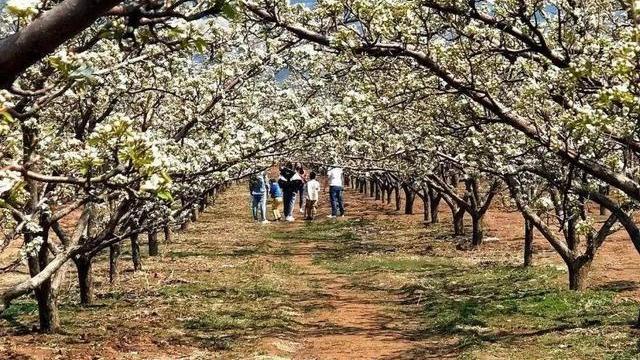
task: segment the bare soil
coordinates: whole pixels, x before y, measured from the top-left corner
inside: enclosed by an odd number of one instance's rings
[[[64,334],[40,335],[34,329],[37,319],[32,300],[25,299],[16,304],[16,314],[0,320],[0,358],[15,359],[367,359],[432,359],[455,358],[463,355],[458,336],[446,334],[415,336],[420,328],[421,298],[408,298],[398,286],[404,283],[393,272],[370,274],[366,271],[356,275],[332,270],[321,261],[329,251],[339,256],[342,250],[318,235],[296,240],[295,235],[310,226],[306,222],[259,224],[250,223],[247,196],[242,185],[229,189],[187,232],[176,232],[172,244],[162,244],[162,256],[145,259],[143,272],[134,273],[127,252],[122,256],[120,276],[116,284],[108,284],[107,264],[103,256],[95,265],[97,300],[93,307],[79,307],[75,272],[70,272],[60,300]],[[496,204],[486,217],[487,242],[479,249],[472,251],[457,250],[451,234],[448,209],[442,203],[440,209],[441,224],[425,226],[422,221],[420,200],[416,200],[415,215],[398,214],[394,205],[374,200],[352,190],[346,190],[347,217],[327,220],[328,201],[320,201],[318,224],[362,220],[383,225],[360,228],[363,238],[376,238],[375,248],[368,253],[400,252],[407,255],[464,258],[472,263],[497,262],[514,265],[520,263],[524,222],[518,213],[508,211]],[[618,232],[606,241],[593,267],[589,284],[592,289],[613,289],[620,299],[640,300],[640,266],[637,253],[624,232]],[[535,238],[534,265],[550,264],[562,269],[563,263],[542,237]],[[497,355],[474,353],[474,358],[508,358]],[[1,284],[25,273],[2,277]],[[368,281],[387,286],[360,286]],[[350,257],[362,252],[351,249]]]

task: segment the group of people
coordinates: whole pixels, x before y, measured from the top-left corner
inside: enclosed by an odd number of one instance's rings
[[[251,196],[251,206],[253,218],[256,222],[268,223],[267,212],[267,198],[271,198],[271,212],[273,216],[273,221],[294,221],[293,212],[296,202],[296,197],[299,197],[300,212],[304,214],[304,220],[315,220],[317,213],[317,208],[321,190],[321,185],[317,178],[317,173],[312,171],[307,175],[301,163],[288,162],[279,168],[279,179],[272,178],[268,180],[265,172],[255,174],[250,178],[249,185]],[[329,196],[331,207],[331,213],[328,217],[334,218],[340,216],[344,216],[343,185],[343,169],[337,166],[328,168],[327,175],[329,187]]]

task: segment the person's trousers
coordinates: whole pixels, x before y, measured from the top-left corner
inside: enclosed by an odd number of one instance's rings
[[[275,220],[279,220],[282,218],[281,211],[283,203],[283,199],[282,197],[272,198],[272,209],[273,215]]]
[[[287,217],[292,217],[293,209],[295,205],[296,193],[297,192],[285,191],[284,194],[284,216]]]
[[[262,221],[266,219],[265,213],[263,207],[263,202],[264,194],[252,194],[252,212],[254,220],[258,221]]]
[[[302,188],[298,191],[299,199],[299,205],[300,209],[304,209],[303,206],[305,200],[304,197],[304,188]]]
[[[309,220],[313,220],[316,218],[317,200],[311,200],[307,199],[305,205],[305,219]]]
[[[330,186],[330,200],[332,212],[332,216],[337,216],[344,215],[343,191],[343,187],[339,186]]]

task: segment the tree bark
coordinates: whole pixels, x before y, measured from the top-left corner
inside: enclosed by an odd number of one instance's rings
[[[139,236],[138,234],[134,234],[130,236],[131,248],[131,256],[134,268],[134,271],[137,271],[142,270],[142,265],[140,251],[140,247],[138,241]]]
[[[38,306],[38,313],[39,317],[40,331],[46,333],[54,333],[60,330],[60,321],[56,298],[56,293],[52,287],[52,279],[48,278],[33,290]],[[32,278],[40,273],[42,269],[46,268],[49,263],[48,236],[49,228],[46,222],[40,222],[43,229],[41,235],[43,242],[39,250],[35,255],[28,258],[28,264],[30,275]],[[36,237],[32,234],[26,234],[24,240],[31,241]]]
[[[187,231],[189,227],[189,220],[184,220],[180,225],[180,230],[183,231]]]
[[[172,239],[172,233],[171,228],[169,225],[165,225],[163,228],[164,236],[165,243],[171,243]]]
[[[396,211],[400,211],[401,209],[401,200],[400,191],[400,187],[397,183],[394,188],[395,196],[395,203]]]
[[[434,224],[439,222],[439,210],[438,212],[440,202],[441,200],[441,196],[439,195],[433,196],[433,194],[430,194],[431,200],[430,208],[431,212],[431,223]]]
[[[0,88],[8,89],[17,77],[21,75],[25,70],[45,57],[54,52],[57,47],[78,34],[88,27],[109,9],[122,1],[119,0],[65,0],[56,5],[15,33],[0,40]]]
[[[607,214],[607,210],[606,207],[601,204],[599,204],[599,213],[602,217],[603,216]],[[609,192],[607,186],[600,186],[599,191],[599,193],[606,196]]]
[[[524,267],[528,267],[532,265],[534,230],[534,227],[530,220],[525,219],[525,225],[524,248]]]
[[[453,219],[454,235],[458,236],[463,235],[464,235],[464,218],[465,210],[461,208],[456,211],[455,211],[453,215]]]
[[[483,217],[482,215],[478,216],[473,216],[472,214],[472,245],[475,247],[481,245],[484,237],[483,220],[484,215]]]
[[[149,256],[158,256],[159,254],[158,238],[156,230],[152,230],[148,232],[148,242]]]
[[[376,201],[381,200],[381,197],[380,186],[377,181],[374,181],[375,191],[375,199]]]
[[[85,256],[80,256],[75,262],[77,270],[78,276],[78,281],[80,293],[80,304],[85,305],[89,305],[93,304],[94,300],[94,289],[92,273],[92,259]]]
[[[39,312],[40,331],[47,333],[54,333],[60,331],[60,320],[57,302],[57,297],[51,286],[51,278],[42,284],[39,288],[35,290],[35,295],[37,300]]]
[[[415,198],[415,194],[413,192],[407,185],[403,185],[403,189],[405,196],[405,214],[413,214],[413,206]]]
[[[423,202],[424,214],[423,219],[425,223],[429,223],[431,219],[430,220],[431,212],[431,200],[429,194],[429,192],[425,189],[423,192],[422,200]]]
[[[578,259],[569,264],[568,263],[569,277],[569,286],[570,290],[579,291],[584,290],[586,286],[586,279],[589,273],[592,260],[590,259]]]
[[[121,251],[121,246],[119,242],[110,246],[109,259],[109,278],[110,284],[114,284],[117,279],[118,275],[118,262]]]

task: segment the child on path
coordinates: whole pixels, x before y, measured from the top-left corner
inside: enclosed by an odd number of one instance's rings
[[[264,223],[268,223],[264,210],[263,205],[263,200],[265,195],[266,189],[264,178],[263,174],[255,174],[251,176],[249,183],[249,188],[252,198],[252,213],[254,221]]]
[[[316,216],[317,204],[319,197],[320,187],[320,183],[316,180],[316,176],[315,172],[311,172],[309,176],[309,180],[305,184],[304,190],[305,196],[305,220],[314,220]]]
[[[281,189],[279,185],[275,179],[270,179],[269,184],[270,182],[270,193],[272,201],[271,202],[272,211],[275,221],[283,220],[282,219],[281,211],[283,203],[283,194]]]

